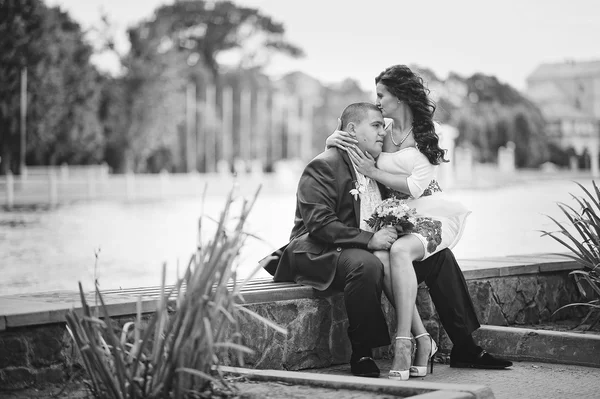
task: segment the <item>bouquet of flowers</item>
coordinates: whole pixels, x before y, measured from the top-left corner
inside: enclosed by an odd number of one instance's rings
[[[384,200],[377,206],[368,220],[365,220],[370,227],[377,231],[386,226],[393,226],[397,228],[398,233],[408,233],[413,229],[416,222],[416,210],[408,205],[406,201],[395,198],[392,197]]]

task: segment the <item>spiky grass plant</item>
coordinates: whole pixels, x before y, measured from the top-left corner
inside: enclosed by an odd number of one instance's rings
[[[579,211],[567,204],[559,202],[558,206],[566,217],[568,222],[562,223],[548,216],[560,229],[552,232],[542,231],[543,235],[550,236],[568,249],[572,253],[563,255],[574,260],[584,267],[580,270],[575,270],[570,273],[573,277],[580,293],[589,302],[580,302],[568,304],[556,310],[554,314],[566,308],[583,306],[589,309],[581,324],[585,323],[595,314],[599,316],[588,326],[591,328],[600,321],[599,309],[600,309],[600,205],[600,191],[594,180],[593,183],[594,192],[593,194],[581,184],[576,182],[586,195],[580,197],[570,194],[580,207]],[[572,227],[570,232],[567,227]]]
[[[213,236],[206,245],[202,245],[202,216],[199,221],[199,244],[183,275],[170,290],[165,285],[165,265],[157,308],[149,322],[142,322],[141,299],[138,300],[136,320],[119,328],[111,318],[98,287],[96,291],[100,304],[101,317],[95,314],[88,304],[80,283],[82,315],[75,311],[68,312],[67,327],[80,353],[89,380],[88,385],[95,398],[190,398],[227,396],[236,390],[221,374],[217,366],[230,360],[232,353],[239,364],[243,366],[243,354],[253,352],[242,344],[238,321],[242,313],[257,318],[285,335],[285,330],[244,307],[240,290],[250,277],[240,284],[236,278],[236,258],[248,235],[244,230],[244,223],[259,193],[259,189],[251,202],[244,200],[239,217],[235,219],[233,228],[228,227],[234,198],[231,190]]]

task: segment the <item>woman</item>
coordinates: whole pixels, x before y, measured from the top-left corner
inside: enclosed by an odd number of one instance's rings
[[[355,145],[356,141],[347,132],[335,131],[327,140],[327,146],[337,146],[347,151],[358,172],[377,181],[387,187],[386,195],[406,199],[409,206],[416,209],[417,222],[412,233],[400,236],[389,252],[375,253],[390,269],[385,271],[384,292],[396,309],[397,325],[394,360],[388,378],[406,380],[409,376],[426,376],[427,364],[437,350],[437,346],[425,329],[416,308],[417,281],[412,262],[422,260],[445,248],[452,248],[461,236],[465,218],[470,213],[462,205],[445,197],[435,179],[438,165],[443,162],[448,162],[444,157],[445,151],[440,148],[435,125],[432,119],[436,107],[428,97],[428,91],[423,84],[423,80],[404,65],[397,65],[386,69],[376,79],[377,105],[389,122],[386,127],[387,134],[384,140],[383,152],[376,161],[368,154],[363,154]],[[412,340],[410,336],[411,331],[416,341],[415,361],[411,366]]]

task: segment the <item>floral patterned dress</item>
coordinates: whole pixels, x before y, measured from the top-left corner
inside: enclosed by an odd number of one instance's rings
[[[447,197],[442,191],[436,180],[436,174],[438,166],[432,165],[426,157],[416,147],[408,147],[393,153],[381,153],[377,161],[377,168],[392,174],[401,174],[408,175],[407,182],[411,196],[388,188],[384,195],[388,198],[392,196],[406,200],[409,206],[416,209],[417,222],[414,230],[411,234],[419,238],[425,248],[425,254],[421,261],[445,248],[453,248],[459,240],[464,229],[466,217],[471,213],[464,205]]]

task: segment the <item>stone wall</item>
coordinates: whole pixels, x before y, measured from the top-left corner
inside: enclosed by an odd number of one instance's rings
[[[327,298],[293,300],[249,305],[254,311],[288,329],[288,336],[277,333],[254,319],[242,323],[243,337],[249,337],[244,343],[256,351],[255,355],[247,357],[248,364],[258,368],[296,370],[348,363],[351,351],[346,332],[348,326],[341,293]],[[578,297],[574,283],[566,272],[555,272],[468,280],[468,285],[480,323],[503,326],[511,325],[534,324],[550,320],[553,312],[561,306],[575,301]],[[420,285],[418,292],[417,305],[427,330],[440,345],[441,351],[449,354],[452,344],[440,323],[437,313],[425,285]],[[395,316],[390,303],[384,300],[383,307],[389,321],[390,337],[395,337]],[[387,358],[392,355],[390,346],[376,350],[374,356]],[[556,315],[556,319],[573,317],[575,310],[565,310]]]
[[[64,324],[55,324],[32,327],[34,328],[25,327],[13,329],[0,333],[0,387],[9,388],[20,388],[47,382],[54,383],[62,382],[68,377],[72,369],[76,349],[72,346],[72,341],[66,329]]]
[[[328,296],[257,303],[246,305],[259,314],[289,329],[287,335],[281,335],[255,319],[247,318],[240,322],[245,344],[255,350],[255,354],[246,357],[247,365],[257,368],[296,370],[321,367],[349,362],[350,346],[346,335],[347,321],[342,294],[338,293]],[[481,324],[506,325],[533,324],[549,320],[553,312],[561,306],[574,301],[578,295],[568,271],[529,274],[477,279],[471,278],[467,281]],[[0,332],[0,388],[19,388],[43,382],[58,382],[66,379],[81,366],[64,323],[56,323],[7,329]],[[443,351],[449,351],[451,344],[440,323],[425,286],[420,286],[418,293],[418,307],[427,329],[440,345]],[[390,337],[394,336],[395,315],[390,305],[385,299],[383,306],[390,321]],[[389,346],[375,352],[376,357],[390,357],[390,350]],[[133,319],[129,316],[115,319],[120,325]],[[572,315],[572,311],[564,311],[557,316],[565,318]]]
[[[563,305],[574,302],[580,298],[574,282],[567,272],[557,272],[555,273],[532,274],[470,280],[467,283],[480,323],[501,326],[531,324],[537,324],[551,319],[554,312]],[[558,319],[564,319],[580,314],[573,309],[561,310],[554,318]]]

